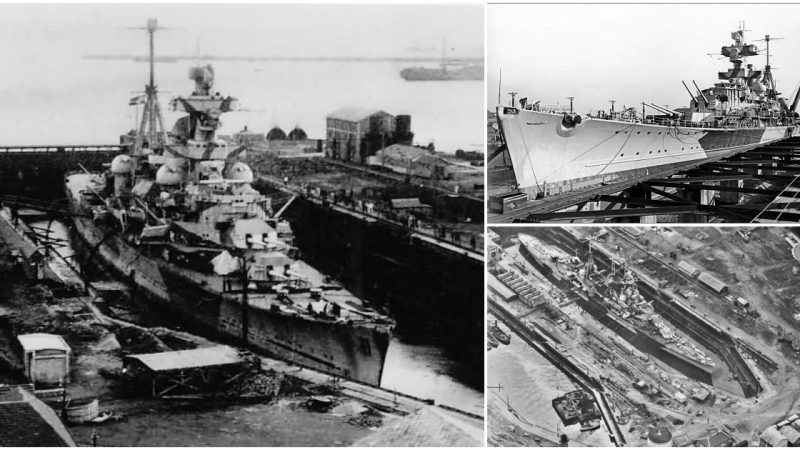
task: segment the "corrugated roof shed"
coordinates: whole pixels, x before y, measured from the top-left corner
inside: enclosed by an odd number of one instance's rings
[[[0,394],[0,447],[55,447],[76,446],[74,440],[54,411],[40,400],[28,392],[18,389],[17,391]]]
[[[343,107],[329,114],[328,118],[352,122],[358,122],[379,113],[389,114],[381,110],[371,109],[356,107]]]
[[[134,355],[130,355],[124,358],[137,360],[153,371],[164,371],[236,364],[242,363],[244,359],[235,348],[227,346],[216,346],[196,349],[146,354]]]
[[[493,274],[489,273],[488,276],[488,284],[491,289],[507,301],[512,298],[516,296],[515,292],[510,289],[503,283]]]
[[[727,289],[727,285],[723,282],[705,272],[704,272],[699,275],[698,280],[702,282],[709,287],[715,291],[720,293]]]

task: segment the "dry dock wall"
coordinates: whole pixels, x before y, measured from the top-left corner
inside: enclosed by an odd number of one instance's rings
[[[285,213],[291,223],[295,236],[295,244],[299,249],[304,260],[342,283],[348,290],[379,308],[385,307],[397,322],[396,332],[404,342],[434,344],[442,347],[463,366],[456,371],[463,375],[463,381],[478,388],[483,387],[483,294],[482,283],[475,284],[474,280],[483,280],[483,262],[412,237],[405,228],[379,222],[366,220],[298,197]]]

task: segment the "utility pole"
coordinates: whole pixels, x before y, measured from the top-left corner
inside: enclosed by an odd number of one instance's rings
[[[241,301],[242,309],[242,337],[243,345],[247,347],[248,341],[249,317],[248,283],[249,285],[248,274],[248,270],[246,258],[246,251],[242,253],[241,259],[242,279],[243,284],[242,289],[242,297]]]

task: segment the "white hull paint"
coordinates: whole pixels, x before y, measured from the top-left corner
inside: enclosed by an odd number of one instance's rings
[[[721,156],[726,156],[798,135],[797,126],[783,126],[735,129],[671,126],[590,118],[583,119],[582,123],[570,131],[562,126],[562,115],[543,112],[500,107],[498,111],[498,119],[511,159],[519,189],[533,196],[552,195],[601,184],[617,182],[637,176],[646,175],[666,169]]]

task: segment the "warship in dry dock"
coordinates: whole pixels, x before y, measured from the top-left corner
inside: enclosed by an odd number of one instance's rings
[[[236,98],[222,96],[213,90],[214,72],[210,65],[192,68],[189,75],[195,84],[193,94],[171,100],[172,109],[186,113],[169,133],[156,124],[163,123],[154,80],[152,41],[157,24],[153,20],[147,24],[151,42],[150,77],[141,123],[129,154],[116,155],[105,173],[72,173],[65,178],[66,191],[74,217],[74,228],[93,258],[144,293],[151,304],[171,313],[179,321],[215,336],[244,342],[247,346],[292,363],[372,385],[380,384],[393,323],[301,260],[291,242],[291,227],[272,211],[271,200],[251,187],[253,173],[245,163],[235,160],[243,148],[232,149],[216,135],[222,114],[236,109]]]
[[[747,58],[761,54],[756,45],[745,43],[744,30],[732,31],[733,44],[722,47],[721,54],[733,64],[727,71],[718,73],[719,82],[702,90],[693,82],[696,91],[692,91],[684,84],[691,98],[689,107],[671,110],[651,103],[641,103],[659,114],[638,116],[634,107],[620,112],[602,113],[583,117],[572,110],[562,111],[540,106],[540,102],[496,108],[502,138],[508,149],[519,190],[534,199],[599,185],[610,184],[656,173],[665,173],[692,163],[714,160],[798,135],[800,131],[797,109],[800,92],[796,93],[791,104],[778,93],[769,62],[769,34],[766,38],[767,64],[759,71],[746,62]]]
[[[622,263],[613,264],[609,272],[599,272],[590,253],[585,263],[576,256],[569,256],[563,250],[550,246],[527,234],[520,234],[521,254],[545,274],[549,273],[583,293],[576,302],[584,309],[602,318],[602,322],[621,337],[632,344],[644,347],[661,359],[684,366],[692,366],[688,371],[694,376],[708,382],[715,365],[713,360],[683,336],[654,310],[652,304],[644,299],[637,289],[638,280],[633,272],[626,269]]]

